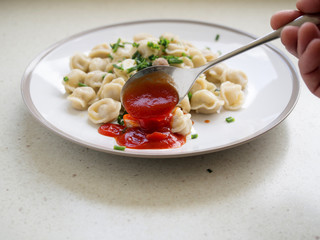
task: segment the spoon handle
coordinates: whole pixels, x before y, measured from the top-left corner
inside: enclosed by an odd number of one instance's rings
[[[246,45],[241,47],[221,56],[214,60],[198,68],[198,72],[200,68],[200,74],[202,73],[214,65],[239,54],[248,50],[255,47],[273,40],[279,38],[281,35],[282,30],[287,26],[300,26],[304,23],[306,22],[310,22],[316,24],[316,25],[320,24],[320,14],[311,14],[307,15],[303,15],[299,17],[293,21],[276,30],[275,30],[268,34],[253,41]]]

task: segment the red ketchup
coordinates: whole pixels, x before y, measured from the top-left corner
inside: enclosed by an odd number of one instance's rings
[[[170,130],[170,124],[172,116],[171,112],[175,107],[179,101],[179,97],[177,91],[170,83],[171,79],[170,76],[164,73],[154,72],[142,77],[130,85],[123,97],[123,104],[128,114],[124,115],[124,123],[130,123],[129,126],[125,126],[110,123],[104,124],[99,128],[99,133],[107,136],[114,137],[118,145],[136,149],[162,149],[177,148],[183,145],[186,141],[186,137],[179,134],[172,133]]]

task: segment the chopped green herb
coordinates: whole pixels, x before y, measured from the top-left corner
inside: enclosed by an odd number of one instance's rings
[[[232,117],[229,117],[225,119],[226,121],[226,122],[230,123],[235,121],[236,120]]]
[[[188,92],[188,96],[189,100],[190,101],[192,97],[192,93],[190,92]]]
[[[65,82],[69,81],[69,79],[66,75],[63,79]]]
[[[169,64],[179,64],[183,63],[183,60],[182,59],[174,58],[171,58],[167,59]]]
[[[83,87],[87,87],[87,85],[83,83],[79,82],[78,85],[78,86]]]
[[[160,49],[160,46],[157,44],[153,42],[148,42],[147,45],[149,48],[154,49]]]
[[[166,55],[168,56],[163,56],[168,62],[170,64],[179,64],[183,63],[183,60],[178,58],[179,57],[177,57],[170,55]]]
[[[117,65],[118,64],[113,64],[113,67],[116,68],[120,70],[124,70],[123,65],[122,67],[122,63],[121,66]]]
[[[164,50],[167,48],[170,42],[169,40],[163,37],[160,37],[160,39],[158,43],[159,45],[164,47]]]
[[[207,46],[208,47],[204,47],[208,50],[211,50],[211,48]]]
[[[218,33],[215,38],[215,41],[218,41],[220,37],[220,35]]]
[[[138,65],[134,66],[130,68],[127,69],[127,73],[130,73],[138,69]]]
[[[113,60],[113,56],[110,54],[107,56],[112,60]]]
[[[126,147],[124,146],[122,146],[114,145],[114,148],[112,149],[117,150],[124,151]]]
[[[138,48],[140,44],[139,44],[135,42],[134,43],[133,41],[132,46]]]
[[[105,78],[106,74],[103,74],[102,76],[102,80]]]
[[[129,73],[136,70],[140,71],[140,70],[150,66],[153,64],[150,62],[146,60],[148,59],[143,58],[139,51],[137,51],[132,55],[132,59],[134,59],[136,63],[136,66],[132,67],[128,69],[127,70],[128,74]]]
[[[111,70],[109,70],[108,73],[113,73],[113,71]]]
[[[125,110],[121,115],[120,113],[118,117],[117,118],[117,123],[121,125],[125,125],[124,124],[123,116],[127,114],[128,114]]]
[[[158,56],[156,56],[152,54],[153,55],[151,55],[147,58],[152,61],[153,61],[158,58],[160,57]]]
[[[188,57],[186,58],[192,59],[192,57],[183,52],[182,55],[184,57]]]
[[[221,89],[217,88],[213,91],[218,92],[220,92],[220,90]]]
[[[139,71],[145,68],[152,66],[152,63],[145,60],[141,62],[137,60],[136,61],[138,65],[137,71],[138,70]]]
[[[219,55],[222,55],[222,53],[219,49],[217,52]]]
[[[138,59],[142,58],[142,56],[139,51],[137,51],[132,55],[132,59]]]
[[[196,139],[198,136],[198,134],[192,134],[191,137],[191,139]]]
[[[115,44],[110,44],[110,45],[113,50],[113,52],[116,52],[120,46],[121,47],[122,47],[123,49],[124,45],[119,43],[121,42],[121,41],[120,37]]]

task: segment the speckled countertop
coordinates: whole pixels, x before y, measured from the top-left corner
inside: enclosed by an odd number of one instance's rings
[[[31,239],[35,240],[54,239],[198,239],[320,239],[320,120],[320,100],[310,94],[303,83],[299,100],[295,108],[288,118],[278,126],[255,140],[235,148],[201,156],[176,159],[144,159],[115,156],[91,150],[67,141],[39,124],[30,114],[23,102],[20,91],[20,80],[27,65],[37,54],[59,40],[84,30],[118,22],[155,18],[186,18],[222,24],[257,35],[262,35],[270,31],[269,18],[277,10],[295,8],[295,2],[282,0],[260,1],[251,0],[191,1],[174,0],[152,1],[74,1],[70,0],[58,1],[0,1],[0,74],[1,98],[0,125],[0,239]],[[274,44],[285,52],[278,39]],[[296,67],[298,61],[290,57]]]

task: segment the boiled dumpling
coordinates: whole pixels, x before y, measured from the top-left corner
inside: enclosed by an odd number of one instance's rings
[[[190,100],[189,102],[189,97],[186,95],[180,102],[177,106],[181,108],[184,113],[189,113],[191,109]]]
[[[204,74],[201,74],[196,80],[190,90],[190,91],[192,94],[196,92],[197,91],[204,89],[207,89],[207,83],[208,83]]]
[[[241,86],[243,90],[246,86],[248,81],[246,74],[243,71],[239,70],[232,69],[228,69],[226,76],[226,81],[228,81],[237,84],[241,85]]]
[[[88,69],[89,69],[89,72],[94,71],[106,71],[107,67],[110,63],[110,59],[106,58],[107,59],[97,58],[93,58],[90,62]]]
[[[219,55],[218,53],[214,53],[209,49],[205,48],[207,49],[204,49],[201,51],[204,57],[206,58],[207,62],[209,62],[215,60]]]
[[[186,51],[187,53],[189,49],[192,48],[197,48],[190,42],[185,40],[181,40],[180,43],[185,47]]]
[[[139,42],[143,40],[149,39],[153,39],[156,38],[152,35],[147,33],[140,33],[133,36],[134,43],[135,42]]]
[[[224,101],[224,108],[228,110],[238,110],[243,105],[244,101],[244,94],[242,90],[241,89],[241,85],[232,83],[227,81],[227,82],[222,83],[220,89],[220,95],[221,97]]]
[[[72,94],[67,97],[67,99],[71,101],[71,103],[72,107],[78,110],[83,110],[87,109],[90,104],[96,99],[96,94],[94,90],[90,87],[79,87],[75,89]]]
[[[197,91],[205,89],[211,91],[213,93],[215,93],[215,90],[218,88],[212,83],[207,81],[206,78],[205,74],[201,74],[196,80],[191,89],[190,90],[190,91],[192,94],[196,92]]]
[[[75,88],[79,87],[79,84],[83,84],[86,76],[86,73],[81,70],[77,69],[72,69],[70,73],[65,76],[64,79],[63,83],[65,87],[65,89],[67,93],[71,93],[73,92]]]
[[[193,63],[191,59],[187,57],[180,57],[179,59],[183,61],[182,63],[178,64],[170,64],[173,66],[181,68],[192,68],[194,67]]]
[[[188,51],[188,55],[190,56],[192,61],[195,68],[198,67],[199,67],[207,63],[207,61],[205,57],[203,55],[201,51],[195,48],[189,48]]]
[[[191,115],[187,113],[188,114],[184,114],[182,110],[178,107],[174,109],[172,118],[171,123],[171,130],[173,133],[177,133],[183,135],[187,135],[191,132],[192,124]]]
[[[86,85],[91,87],[97,92],[101,86],[102,84],[102,82],[107,73],[106,72],[98,71],[91,71],[93,72],[89,72],[86,76],[84,82]]]
[[[88,108],[88,112],[89,118],[92,122],[96,124],[103,123],[107,123],[112,121],[116,119],[118,116],[120,112],[121,107],[121,103],[110,98],[105,98],[103,99],[98,101],[94,103]]]
[[[165,33],[164,33],[159,37],[162,38],[169,40],[171,43],[180,43],[179,35],[178,37],[177,35],[167,32]]]
[[[196,92],[192,95],[191,102],[191,109],[196,111],[198,113],[211,114],[219,111],[221,107],[224,103],[225,102],[221,100],[209,90],[204,89]]]
[[[109,83],[113,80],[116,79],[116,75],[111,73],[107,73],[104,77],[100,87],[97,93],[98,97],[100,96],[102,90],[104,85]]]
[[[114,67],[114,72],[118,77],[122,77],[125,81],[129,79],[129,77],[137,72],[136,70],[130,71],[130,67],[131,68],[136,66],[136,61],[132,59],[127,59],[123,61],[116,64],[117,67]]]
[[[78,69],[83,71],[84,72],[88,72],[90,62],[90,58],[85,55],[86,54],[81,53],[77,53],[71,57],[70,62],[70,68],[73,69]]]
[[[216,91],[217,89],[216,85],[213,83],[207,81],[207,84],[206,89],[215,94],[218,92]]]
[[[157,56],[161,55],[161,51],[162,51],[159,45],[158,44],[158,39],[154,38],[154,39],[149,38],[147,39],[141,40],[139,43],[138,49],[137,49],[142,56],[142,57],[147,58],[152,55]]]
[[[185,48],[182,44],[178,43],[169,43],[166,49],[165,48],[165,53],[169,55],[174,55],[172,56],[180,57],[184,54],[186,54]]]
[[[122,78],[119,78],[112,80],[110,83],[104,84],[101,88],[99,92],[99,97],[100,99],[107,98],[111,98],[117,101],[120,101],[120,96],[121,90],[125,82]]]
[[[113,50],[112,53],[113,62],[116,63],[125,59],[127,59],[131,58],[134,53],[135,53],[136,49],[136,48],[132,46],[132,44],[127,43],[127,41],[121,39],[120,42],[120,44],[124,47],[118,47],[118,48]]]
[[[111,48],[109,44],[105,43],[95,46],[91,51],[90,50],[89,57],[94,58],[106,58],[110,57],[112,49]]]
[[[221,63],[212,67],[208,70],[205,72],[206,78],[209,82],[216,83],[221,83],[226,81],[226,79],[228,68],[226,64],[222,63]]]

